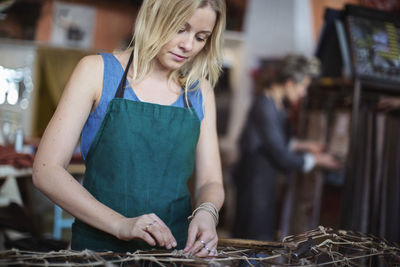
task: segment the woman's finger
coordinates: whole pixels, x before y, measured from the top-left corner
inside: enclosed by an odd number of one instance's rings
[[[196,256],[200,257],[204,257],[213,255],[215,253],[218,240],[217,236],[208,242],[204,244],[203,249],[200,250],[196,255]]]
[[[212,239],[212,236],[206,233],[202,233],[199,237],[194,243],[194,244],[190,250],[190,253],[194,254],[198,255],[197,254],[203,250],[207,251],[211,250],[211,249],[208,244]],[[205,254],[204,256],[205,256],[209,253],[208,252],[206,253],[204,251],[204,253],[200,253],[202,254],[200,255]]]
[[[157,240],[157,241],[160,246],[164,246],[168,249],[172,249],[171,248],[176,246],[177,244],[175,239],[172,234],[170,230],[165,224],[158,216],[154,214],[150,214],[149,217],[153,220],[147,228],[146,231],[153,235]]]
[[[145,230],[154,237],[159,245],[160,246],[168,248],[171,248],[171,239],[172,241],[171,235],[172,235],[167,228],[160,224],[156,221],[151,222],[153,223],[148,224],[148,226]]]
[[[218,252],[217,254],[218,237],[216,236],[213,240],[209,242],[209,247],[211,248],[208,255],[211,256],[217,256]]]
[[[165,232],[165,239],[166,243],[170,244],[174,246],[176,246],[176,240],[173,235],[170,229],[169,228],[156,214],[152,213],[150,215],[152,219],[156,220],[160,225],[163,232],[164,234]]]
[[[150,234],[145,231],[142,231],[141,239],[142,239],[151,246],[155,246],[156,245],[156,241],[154,239]]]
[[[163,235],[159,229],[159,224],[158,226],[157,221],[153,221],[149,223],[148,223],[144,229],[143,230],[152,236],[157,242],[159,246],[164,246],[165,243]]]
[[[189,227],[188,234],[188,236],[185,248],[184,247],[184,251],[185,253],[190,252],[196,240],[196,237],[198,233],[197,231],[197,227],[193,227],[191,224]]]
[[[206,248],[206,246],[207,242],[200,238],[197,240],[196,240],[190,252],[192,252],[190,253],[196,255],[204,249]]]

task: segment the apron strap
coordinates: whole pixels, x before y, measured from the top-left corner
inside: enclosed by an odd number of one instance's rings
[[[122,98],[124,97],[124,93],[126,86],[126,82],[127,74],[131,64],[133,57],[133,50],[132,52],[129,59],[128,63],[126,67],[123,75],[120,82],[117,90],[115,94],[114,98]]]
[[[127,74],[133,59],[133,50],[128,61],[128,62],[123,75],[120,82],[117,90],[115,94],[114,98],[122,98],[124,97],[124,93],[126,86],[126,82]],[[185,108],[191,108],[192,106],[192,104],[189,98],[188,96],[187,98],[187,93],[185,89],[185,87],[183,87],[184,95],[184,100],[183,98]]]

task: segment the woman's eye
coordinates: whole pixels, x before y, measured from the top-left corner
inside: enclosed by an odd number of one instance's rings
[[[198,39],[196,40],[203,42],[207,40],[207,37],[199,36],[195,38]]]
[[[183,33],[185,30],[185,28],[182,28],[178,30],[178,33]]]

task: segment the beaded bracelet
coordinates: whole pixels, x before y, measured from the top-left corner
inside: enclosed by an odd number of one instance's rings
[[[215,225],[216,227],[218,224],[219,220],[219,216],[218,211],[214,204],[210,202],[203,202],[205,203],[201,203],[192,213],[188,218],[189,223],[190,222],[199,210],[204,210],[208,212],[212,215]]]

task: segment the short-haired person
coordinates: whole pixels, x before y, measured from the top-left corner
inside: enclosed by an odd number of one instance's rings
[[[222,58],[221,50],[225,20],[225,4],[223,0],[144,0],[138,14],[131,47],[121,53],[93,55],[83,58],[76,67],[66,87],[56,110],[43,136],[35,158],[33,178],[36,186],[56,203],[76,217],[72,230],[71,248],[75,250],[91,249],[97,251],[109,250],[122,252],[155,247],[178,248],[198,256],[216,255],[218,211],[224,202],[224,194],[217,138],[214,94],[212,89],[220,74]],[[79,137],[86,170],[82,186],[66,170]],[[194,201],[196,210],[192,213],[187,183],[194,169],[194,162],[196,166],[195,194]],[[189,224],[188,217],[193,214]]]
[[[287,110],[287,106],[297,102],[305,95],[312,77],[318,73],[319,67],[318,61],[301,55],[288,55],[279,61],[273,80],[262,88],[261,92],[256,96],[249,112],[247,120],[239,142],[240,150],[240,159],[237,164],[234,175],[237,188],[237,196],[236,217],[233,232],[234,237],[261,240],[273,240],[275,236],[276,193],[278,178],[280,174],[298,170],[307,172],[317,165],[335,169],[339,165],[332,156],[323,152],[323,145],[315,142],[290,142],[291,136]],[[299,155],[298,151],[307,152]]]

